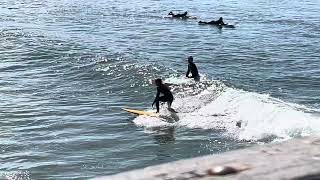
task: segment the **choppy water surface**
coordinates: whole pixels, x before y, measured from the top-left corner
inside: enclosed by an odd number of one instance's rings
[[[320,134],[319,90],[320,86],[319,53],[320,31],[320,4],[319,0],[293,1],[259,0],[247,1],[241,0],[195,1],[119,0],[95,1],[73,0],[40,1],[32,0],[1,0],[0,5],[0,173],[1,179],[82,179],[111,174],[185,158],[218,153],[262,143],[271,143],[296,137]],[[173,106],[180,113],[172,115],[162,108],[161,118],[149,117],[135,117],[121,110],[122,106],[150,110],[156,89],[148,81],[159,76],[171,83],[175,98]],[[202,76],[200,84],[183,78],[186,69],[186,58],[192,54]],[[219,28],[197,25],[199,20],[209,21],[221,17],[227,22],[236,25],[235,29]],[[163,18],[170,10],[183,11],[188,10],[191,16],[197,16],[198,20],[178,20]],[[241,129],[235,125],[241,121]]]

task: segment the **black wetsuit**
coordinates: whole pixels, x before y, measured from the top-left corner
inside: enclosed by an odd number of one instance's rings
[[[172,104],[174,98],[173,97],[173,96],[168,86],[167,86],[163,84],[161,84],[161,85],[157,87],[157,93],[154,101],[152,105],[153,106],[155,102],[156,104],[157,112],[159,112],[159,104],[160,100],[162,102],[168,102],[171,107],[171,103]],[[164,96],[160,96],[160,93],[164,94],[162,95]]]
[[[196,66],[193,62],[191,62],[193,63],[189,62],[188,67],[187,74],[186,72],[186,77],[190,77],[189,76],[190,71],[192,75],[190,78],[194,78],[195,80],[199,80],[199,76],[200,77],[198,73],[198,70]]]
[[[214,24],[221,25],[225,25],[225,24],[222,19],[220,19],[216,21],[210,21],[209,24]]]
[[[204,24],[219,25],[227,25],[222,21],[224,20],[220,19],[216,21],[214,20],[213,20],[209,22],[199,21],[199,24]]]
[[[187,13],[187,11],[182,14],[174,14],[171,12],[170,11],[169,15],[172,15],[173,18],[186,18],[187,16],[188,11]]]

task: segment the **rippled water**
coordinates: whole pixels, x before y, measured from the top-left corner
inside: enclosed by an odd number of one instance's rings
[[[161,163],[208,154],[214,154],[262,143],[270,143],[296,137],[320,134],[320,67],[319,59],[320,25],[320,0],[292,1],[283,0],[223,1],[159,1],[95,0],[91,1],[75,0],[38,1],[34,0],[1,0],[0,5],[0,156],[0,179],[82,179],[115,173]],[[120,109],[126,107],[150,110],[156,89],[148,82],[158,76],[172,84],[175,100],[172,106],[180,113],[171,116],[165,109],[161,110],[161,118],[134,117]],[[202,76],[201,82],[197,83],[183,78],[186,68],[186,58],[192,54]],[[187,10],[193,16],[197,16],[198,20],[172,20],[164,17],[171,9],[180,12]],[[209,21],[220,17],[237,28],[233,29],[197,25],[199,20]],[[241,121],[241,129],[235,125]]]

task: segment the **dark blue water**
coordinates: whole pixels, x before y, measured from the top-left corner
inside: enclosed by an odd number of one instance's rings
[[[259,144],[278,142],[296,137],[320,134],[320,50],[320,0],[292,1],[233,0],[221,1],[159,1],[95,0],[91,1],[77,0],[37,1],[6,0],[0,3],[0,179],[82,179],[111,174],[176,160],[210,154],[214,154]],[[161,117],[136,117],[122,111],[122,106],[150,111],[156,88],[149,81],[159,77],[172,84],[175,100],[172,106],[179,112],[176,116],[167,112],[164,105],[161,111]],[[193,55],[202,78],[199,84],[184,78],[187,64],[186,57]],[[236,25],[235,29],[197,25],[198,20],[209,21],[224,16],[224,22]],[[179,20],[164,18],[171,9],[178,13],[186,11],[199,19]],[[241,121],[241,128],[235,125]]]

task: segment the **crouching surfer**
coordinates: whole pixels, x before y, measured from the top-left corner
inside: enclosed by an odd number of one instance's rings
[[[172,103],[174,99],[169,87],[165,84],[164,85],[161,79],[157,79],[155,80],[155,84],[157,87],[157,91],[156,96],[152,104],[152,108],[155,103],[156,105],[157,113],[159,113],[159,107],[160,101],[163,102],[167,102],[168,106],[168,110],[173,111],[174,111],[171,107]],[[163,94],[161,97],[160,94]]]

